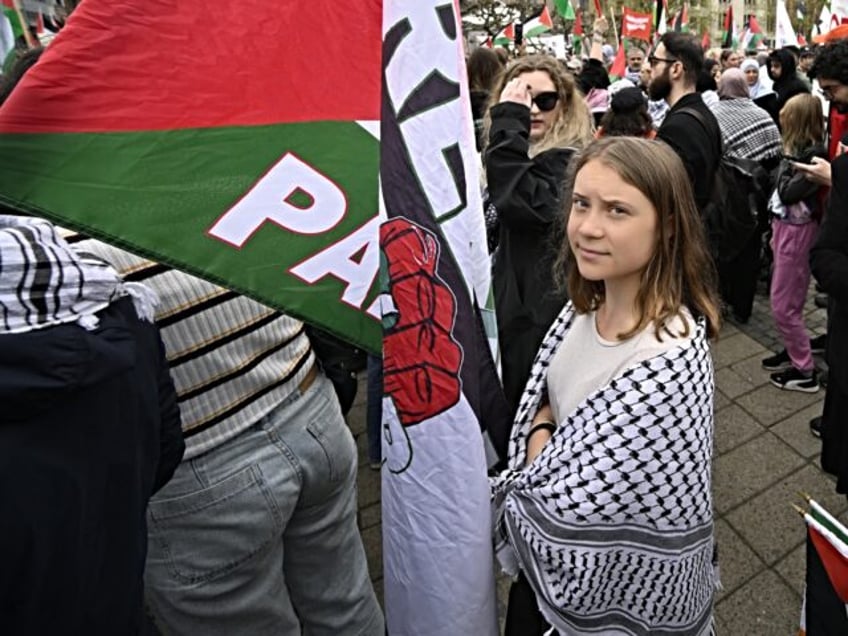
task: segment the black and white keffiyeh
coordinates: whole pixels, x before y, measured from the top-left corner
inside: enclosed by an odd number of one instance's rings
[[[131,296],[139,317],[152,322],[157,298],[152,291],[137,283],[124,283],[115,270],[102,260],[77,254],[60,235],[56,227],[48,221],[40,218],[0,214],[0,334],[21,333],[75,321],[90,331],[98,326],[97,314],[117,298],[127,295]]]
[[[698,636],[711,633],[713,593],[716,582],[713,566],[713,515],[711,495],[711,460],[713,436],[713,370],[704,321],[698,323],[693,340],[633,366],[590,395],[570,414],[532,464],[526,467],[526,438],[533,417],[545,396],[548,366],[571,325],[574,312],[570,303],[551,327],[539,351],[517,413],[509,451],[509,470],[492,480],[496,547],[502,566],[511,575],[522,569],[535,592],[544,618],[562,635],[580,634]]]

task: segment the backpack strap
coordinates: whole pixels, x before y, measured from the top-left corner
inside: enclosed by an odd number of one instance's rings
[[[687,114],[696,119],[701,125],[705,131],[710,132],[710,128],[707,124],[706,120],[701,112],[691,107],[682,107],[678,112]],[[719,156],[720,158],[724,157],[725,153],[724,141],[719,127]]]

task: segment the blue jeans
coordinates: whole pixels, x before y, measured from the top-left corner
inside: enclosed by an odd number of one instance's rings
[[[208,636],[237,634],[335,636],[340,634],[384,636],[384,621],[369,578],[365,554],[356,521],[356,446],[341,414],[331,383],[321,374],[303,394],[298,390],[251,428],[212,451],[182,463],[171,481],[151,500],[148,511],[149,546],[145,578],[147,600],[158,623],[167,634]]]

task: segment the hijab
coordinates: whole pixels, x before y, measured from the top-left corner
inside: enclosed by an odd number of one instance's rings
[[[724,71],[720,78],[718,86],[718,95],[721,100],[750,98],[749,87],[744,73],[741,69],[735,68],[729,68]]]
[[[740,70],[744,73],[751,69],[756,69],[758,72],[758,77],[756,83],[748,86],[749,95],[752,100],[768,93],[769,91],[763,84],[760,75],[762,71],[756,59],[751,58],[747,58],[740,64]],[[746,84],[747,86],[747,78],[745,78]]]

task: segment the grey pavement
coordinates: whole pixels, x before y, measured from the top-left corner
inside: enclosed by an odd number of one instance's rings
[[[759,367],[761,359],[780,348],[766,296],[759,294],[751,320],[745,325],[726,323],[714,348],[716,388],[713,482],[716,525],[723,588],[717,595],[715,610],[718,632],[722,636],[794,636],[798,631],[805,566],[805,525],[790,505],[803,503],[798,492],[808,493],[841,519],[848,523],[848,499],[835,493],[835,480],[821,470],[817,461],[821,443],[809,433],[808,421],[821,413],[824,389],[815,394],[783,391],[769,384],[768,373]],[[359,490],[360,526],[367,551],[370,571],[382,603],[382,575],[379,473],[368,468],[365,428],[365,378],[363,373],[356,402],[347,417],[360,449]],[[811,336],[825,332],[826,312],[814,307],[811,288],[806,313]],[[501,579],[499,586],[502,596],[507,584]]]

